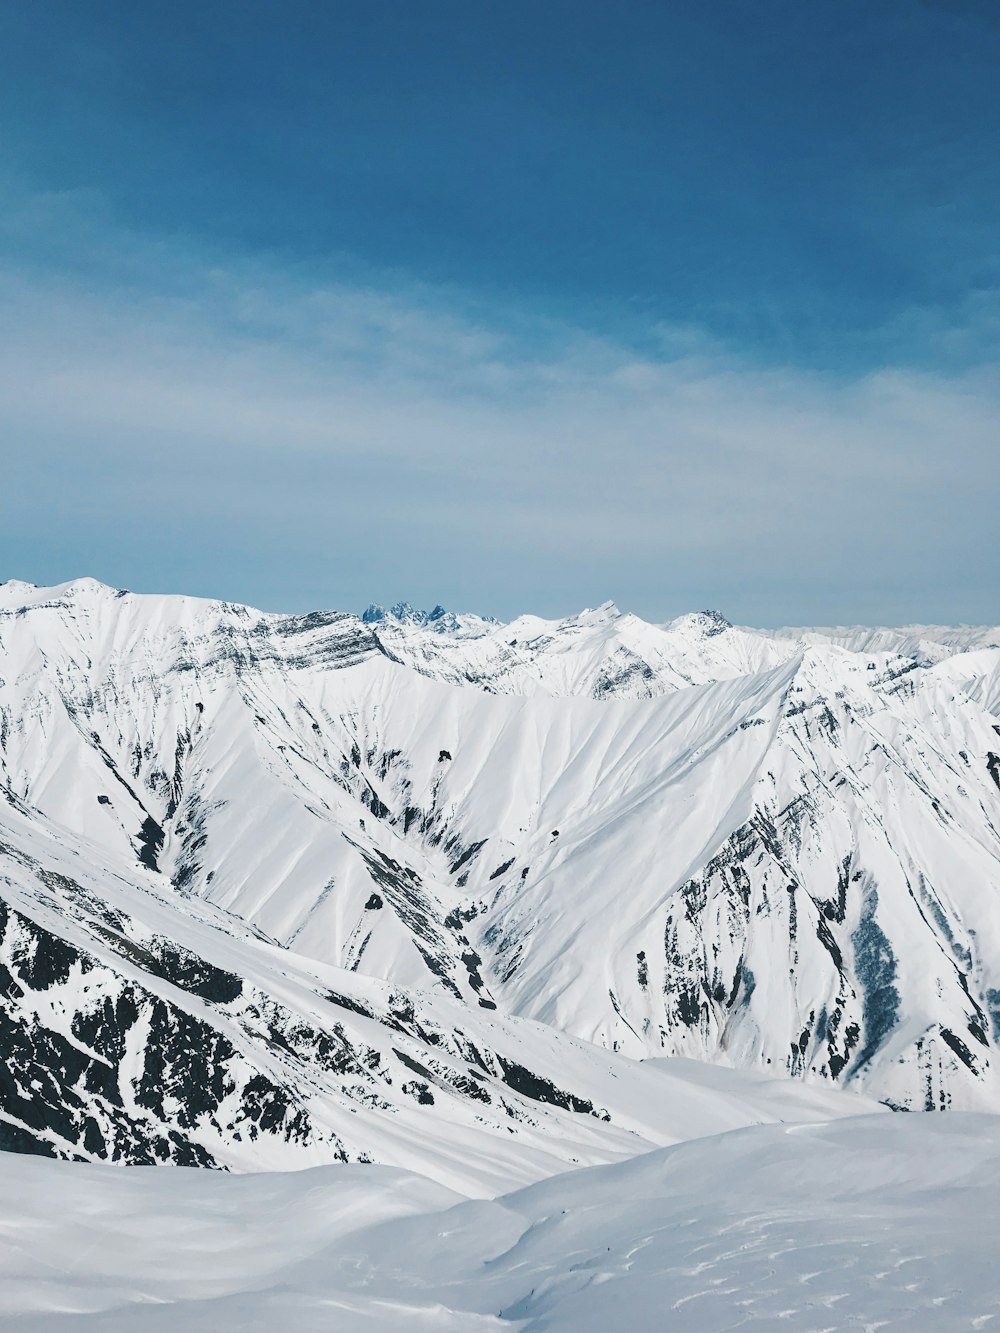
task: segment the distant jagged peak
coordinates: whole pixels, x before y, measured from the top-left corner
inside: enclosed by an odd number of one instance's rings
[[[405,603],[400,603],[389,611],[380,603],[370,603],[366,610],[362,614],[362,621],[366,624],[375,624],[383,622],[390,616],[396,618],[396,612],[409,606]]]
[[[467,634],[478,631],[482,632],[501,623],[493,617],[472,613],[456,613],[448,610],[438,602],[430,611],[414,608],[409,602],[401,601],[388,608],[378,603],[371,603],[362,614],[362,621],[368,625],[397,626],[408,628],[426,629],[441,634]]]
[[[713,637],[733,628],[732,623],[720,611],[709,609],[690,613],[674,619],[665,626],[666,630],[684,632],[699,638]]]

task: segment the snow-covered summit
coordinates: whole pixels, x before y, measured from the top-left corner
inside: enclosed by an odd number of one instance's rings
[[[679,617],[664,626],[665,631],[681,634],[690,634],[697,637],[706,638],[720,634],[733,628],[732,623],[718,610],[704,610]]]

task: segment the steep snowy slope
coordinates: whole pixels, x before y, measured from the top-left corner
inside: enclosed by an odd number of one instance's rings
[[[741,1064],[755,1061],[857,1082],[904,1106],[997,1105],[998,1087],[990,1053],[997,1038],[1000,775],[997,749],[1000,661],[999,630],[949,629],[777,631],[773,636],[734,628],[713,612],[683,618],[659,629],[606,606],[560,623],[518,621],[473,642],[429,640],[419,626],[379,632],[395,656],[448,679],[473,681],[486,690],[653,697],[692,680],[718,680],[801,654],[739,828],[722,837],[722,824],[696,816],[717,838],[716,850],[687,877],[677,850],[678,814],[672,815],[670,844],[655,849],[663,909],[650,914],[634,899],[635,871],[616,881],[630,886],[629,908],[597,906],[596,919],[625,927],[607,952],[610,1010],[590,1028],[579,982],[581,960],[594,950],[567,948],[566,935],[580,937],[580,923],[545,931],[507,990],[518,1008],[629,1050],[655,1045]],[[533,894],[555,905],[578,893],[579,873],[573,885],[530,882],[498,919],[511,950],[524,949],[519,923],[532,915]],[[645,828],[652,842],[659,824],[649,819]],[[584,973],[595,994],[595,968]]]
[[[464,1202],[419,1177],[385,1168],[349,1166],[243,1178],[175,1169],[139,1172],[0,1155],[0,1327],[23,1333],[222,1333],[249,1329],[357,1333],[472,1333],[519,1329],[527,1333],[603,1333],[622,1328],[649,1333],[755,1328],[932,1330],[992,1328],[1000,1318],[994,1247],[1000,1220],[1000,1131],[995,1117],[872,1116],[824,1126],[759,1126],[587,1170],[577,1170],[491,1201]]]
[[[99,850],[13,803],[0,808],[0,1146],[56,1156],[255,1168],[369,1160],[408,1166],[471,1193],[489,1192],[582,1162],[605,1161],[703,1133],[776,1118],[819,1119],[876,1107],[826,1088],[796,1087],[733,1073],[719,1086],[706,1081],[700,1067],[677,1061],[663,1071],[612,1055],[547,1028],[311,963],[152,873],[104,859]]]
[[[0,586],[0,773],[11,796],[118,860],[143,865],[170,886],[224,909],[300,955],[409,989],[429,987],[480,1017],[522,1015],[631,1056],[674,1053],[848,1084],[902,1106],[1000,1107],[996,1054],[1000,1016],[1000,743],[996,705],[999,650],[984,647],[945,657],[951,646],[988,643],[991,633],[921,631],[919,654],[905,655],[898,640],[766,636],[703,613],[656,628],[607,607],[555,624],[527,617],[504,627],[473,618],[329,615],[282,617],[195,599],[137,598],[84,581],[53,590]]]
[[[605,878],[612,861],[611,893],[626,875],[648,875],[650,856],[643,830],[674,824],[673,839],[689,849],[682,869],[699,864],[739,822],[738,804],[757,771],[789,680],[788,668],[645,704],[486,697],[428,681],[386,658],[359,624],[309,618],[308,630],[218,605],[113,596],[92,586],[75,585],[55,600],[43,595],[0,622],[5,681],[0,690],[0,734],[5,783],[16,796],[119,855],[130,855],[308,954],[411,985],[440,980],[453,996],[496,1004],[466,927],[479,910],[470,889],[476,882],[490,898],[526,894],[531,882],[585,838],[595,865],[591,879]],[[632,836],[628,855],[597,833],[604,825]],[[678,801],[698,791],[696,819]]]

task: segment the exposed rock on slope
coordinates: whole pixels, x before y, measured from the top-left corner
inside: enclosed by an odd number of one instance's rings
[[[526,617],[502,627],[475,617],[272,615],[195,599],[134,597],[85,581],[48,591],[13,583],[0,587],[0,775],[28,824],[49,822],[115,865],[154,875],[162,894],[262,932],[298,966],[330,965],[410,991],[430,989],[476,1025],[520,1015],[631,1056],[679,1054],[854,1087],[903,1107],[997,1108],[996,1058],[1000,1012],[1000,755],[997,631],[809,631],[764,635],[701,612],[657,628],[608,606],[556,623]],[[537,1065],[531,1071],[595,1106],[594,1097]]]
[[[311,964],[218,909],[171,886],[163,877],[106,860],[98,849],[13,803],[0,809],[0,1148],[88,1160],[256,1168],[370,1160],[413,1168],[469,1193],[489,1192],[578,1164],[609,1160],[664,1143],[772,1118],[817,1119],[852,1113],[866,1104],[828,1089],[795,1088],[731,1072],[720,1088],[706,1084],[697,1067],[678,1061],[667,1076],[535,1024],[508,1020],[439,995],[413,994],[366,977]]]

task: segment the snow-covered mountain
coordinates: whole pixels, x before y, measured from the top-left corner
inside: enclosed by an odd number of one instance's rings
[[[998,1033],[998,874],[1000,628],[811,629],[768,633],[734,627],[717,612],[696,613],[656,627],[607,605],[555,623],[528,616],[475,637],[443,639],[411,626],[380,632],[380,641],[395,657],[429,676],[502,694],[647,701],[671,694],[692,722],[698,686],[714,684],[710,708],[736,727],[762,726],[761,743],[740,767],[729,744],[720,763],[737,799],[701,760],[715,742],[693,729],[679,753],[660,738],[654,743],[665,772],[676,754],[685,767],[671,785],[668,811],[645,799],[636,806],[639,848],[596,870],[593,837],[536,886],[535,875],[499,913],[512,951],[550,903],[570,900],[569,884],[602,885],[582,915],[535,933],[509,987],[522,1011],[629,1051],[662,1049],[822,1075],[861,1086],[902,1107],[996,1106],[998,1089],[990,1062]],[[727,679],[770,688],[769,707],[745,717],[719,691]],[[594,992],[599,940],[617,928],[602,1018],[582,992]],[[598,854],[606,858],[621,830],[617,824]]]
[[[85,580],[55,588],[0,585],[0,898],[4,903],[2,1012],[11,1059],[0,1092],[5,1144],[85,1157],[293,1166],[370,1157],[476,1192],[763,1119],[826,1117],[858,1109],[833,1084],[903,1107],[998,1109],[1000,997],[1000,630],[752,631],[705,612],[653,627],[608,605],[556,623],[408,612],[280,616],[194,598],[138,597]],[[685,1056],[727,1067],[709,1096],[698,1064],[642,1065],[648,1056]]]
[[[739,1071],[710,1071],[693,1062],[672,1061],[660,1069],[609,1053],[536,1023],[462,1005],[446,993],[414,992],[307,960],[153,873],[105,857],[94,844],[72,837],[15,802],[0,811],[0,1041],[4,1054],[0,1124],[0,1148],[81,1159],[258,1169],[374,1161],[413,1169],[468,1194],[486,1194],[581,1164],[609,1161],[703,1134],[774,1120],[817,1120],[884,1108],[830,1088],[795,1086]]]

